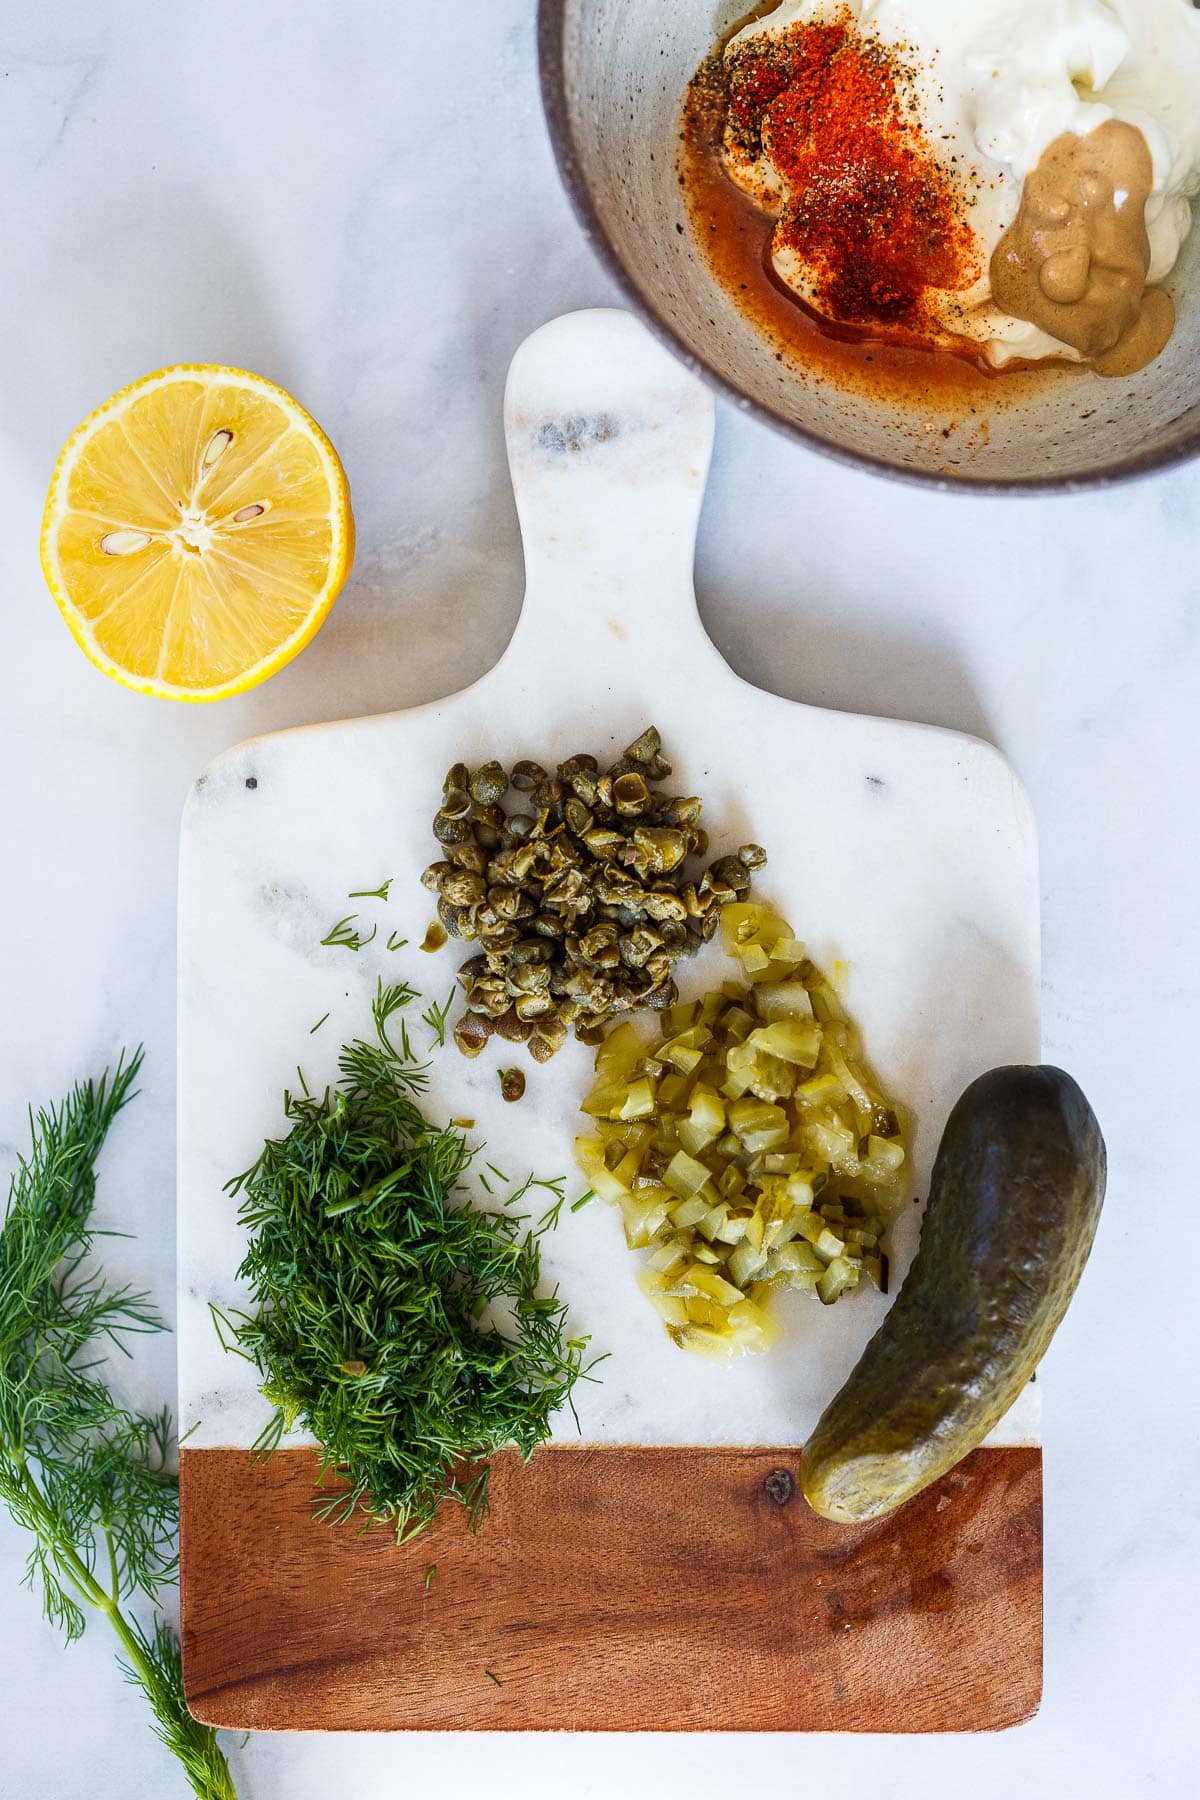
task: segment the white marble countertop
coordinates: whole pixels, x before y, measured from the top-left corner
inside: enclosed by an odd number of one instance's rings
[[[1,917],[0,1147],[22,1142],[24,1101],[47,1098],[139,1037],[148,1045],[143,1095],[120,1129],[106,1167],[101,1210],[138,1238],[111,1246],[111,1263],[170,1302],[173,1286],[175,860],[180,807],[192,777],[219,749],[259,730],[412,704],[456,690],[495,662],[512,629],[523,583],[499,417],[504,370],[520,338],[553,313],[614,298],[561,197],[539,117],[529,0],[432,0],[416,45],[389,0],[215,0],[192,10],[137,0],[46,0],[0,20],[0,175],[6,256],[0,303],[0,814],[6,830]],[[1028,783],[1042,832],[1045,1056],[1071,1068],[1092,1096],[1110,1141],[1110,1198],[1092,1267],[1046,1364],[1046,1687],[1038,1720],[998,1739],[807,1739],[259,1738],[233,1754],[243,1800],[291,1800],[338,1789],[363,1800],[485,1781],[494,1795],[652,1796],[678,1784],[873,1793],[880,1800],[1063,1794],[1178,1796],[1188,1791],[1197,1656],[1188,1599],[1200,1555],[1195,1397],[1200,1380],[1189,1242],[1177,1224],[1197,1185],[1191,1108],[1179,1104],[1200,1027],[1200,956],[1195,925],[1200,470],[1069,502],[941,498],[830,467],[722,406],[698,569],[704,622],[736,670],[765,688],[823,704],[966,728],[1000,744]],[[360,554],[347,591],[314,646],[263,690],[214,708],[170,708],[110,686],[75,652],[39,579],[35,529],[53,456],[70,427],[113,388],[145,370],[183,358],[241,363],[282,381],[309,405],[343,450],[354,491]],[[65,1653],[20,1585],[22,1541],[0,1520],[0,1797],[6,1800],[148,1799],[184,1791],[98,1629]],[[148,1342],[127,1375],[131,1393],[159,1405],[175,1388],[171,1341]]]

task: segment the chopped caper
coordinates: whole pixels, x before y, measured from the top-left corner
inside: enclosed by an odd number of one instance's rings
[[[529,1041],[530,1054],[538,1063],[546,1063],[556,1054],[566,1040],[567,1026],[555,1017],[540,1020]]]
[[[624,756],[639,763],[650,764],[661,751],[661,739],[656,727],[649,726],[625,749]]]
[[[508,1042],[523,1043],[527,1041],[533,1028],[532,1022],[520,1019],[514,1007],[510,1006],[495,1021],[495,1034]]]
[[[435,949],[441,948],[447,934],[452,937],[475,937],[476,929],[470,909],[451,905],[443,896],[438,903],[438,916],[443,932],[442,943],[425,943],[422,948]],[[426,935],[428,941],[429,932]]]
[[[584,833],[584,841],[592,856],[601,861],[611,861],[625,846],[627,841],[623,833],[612,828],[597,826]]]
[[[422,876],[437,898],[442,930],[480,943],[483,955],[471,958],[461,975],[471,1015],[513,1042],[527,1041],[536,1061],[552,1057],[573,1024],[577,1036],[591,1042],[611,1018],[644,1007],[670,1007],[676,1000],[673,967],[716,930],[721,903],[742,898],[764,854],[753,844],[685,879],[689,857],[708,851],[698,797],[665,793],[653,787],[671,773],[656,729],[649,726],[603,774],[596,756],[581,751],[558,763],[554,774],[528,759],[515,764],[510,778],[496,759],[471,770],[459,762],[449,770],[434,828],[448,855]],[[524,798],[525,809],[506,814],[501,803],[509,787]],[[479,1046],[468,1032],[470,1054]]]
[[[579,774],[588,774],[595,775],[599,769],[599,763],[595,757],[587,753],[578,753],[558,765],[557,772],[560,781],[570,784]]]
[[[433,826],[434,837],[445,846],[455,846],[467,843],[472,835],[472,824],[467,816],[451,817],[441,810],[435,818]]]
[[[471,810],[472,803],[470,793],[464,789],[453,788],[446,790],[440,810],[443,816],[453,819],[465,818]]]
[[[663,924],[674,923],[682,927],[689,914],[689,908],[685,898],[663,887],[656,887],[646,894],[643,909],[646,916]]]
[[[710,872],[715,881],[720,880],[731,893],[732,897],[740,898],[749,892],[750,884],[750,875],[747,868],[738,856],[727,856],[717,860],[712,866]]]
[[[545,963],[526,963],[513,970],[507,981],[507,988],[516,995],[541,994],[550,994],[551,972]]]
[[[509,780],[507,773],[498,761],[492,760],[484,765],[470,778],[469,791],[472,799],[481,806],[488,807],[496,805],[507,791]]]
[[[646,811],[650,803],[650,794],[644,775],[640,772],[620,773],[612,782],[613,802],[619,814],[626,816],[640,815]]]
[[[428,890],[435,893],[440,893],[445,883],[453,875],[453,865],[448,861],[440,861],[432,864],[424,871],[421,877],[422,885]]]
[[[669,873],[678,867],[685,859],[688,847],[687,839],[681,830],[671,827],[640,826],[634,831],[633,838],[635,846],[643,851],[650,871],[657,874]]]
[[[538,992],[526,993],[522,992],[517,995],[514,1006],[517,1018],[522,1021],[542,1020],[554,1011],[554,1002],[552,996],[547,993]]]
[[[564,822],[575,835],[582,836],[590,830],[594,823],[594,816],[582,800],[572,795],[564,804]]]
[[[566,922],[562,917],[542,912],[533,916],[530,922],[531,929],[542,935],[553,938],[560,938],[566,935]]]
[[[511,784],[518,792],[529,792],[546,779],[547,771],[534,761],[522,760],[514,765],[511,777]]]
[[[598,789],[598,774],[592,769],[580,769],[571,778],[570,783],[574,796],[590,807],[596,802]]]
[[[523,939],[515,944],[508,959],[509,968],[514,969],[529,965],[544,965],[551,961],[554,953],[551,945],[542,939]]]
[[[456,979],[465,992],[469,992],[473,983],[484,975],[487,970],[487,958],[482,954],[478,954],[472,957],[459,968]]]
[[[451,873],[442,883],[440,891],[447,902],[453,906],[468,907],[482,903],[487,893],[486,883],[482,876],[464,872]]]
[[[456,1046],[466,1056],[472,1058],[480,1053],[491,1036],[493,1029],[491,1020],[475,1013],[469,1013],[455,1027],[453,1035]]]
[[[518,1102],[524,1095],[526,1088],[526,1077],[520,1069],[514,1068],[500,1072],[500,1087],[503,1100],[510,1103]]]
[[[621,938],[619,948],[621,960],[631,967],[639,968],[644,966],[649,956],[662,947],[663,941],[661,933],[648,926],[640,925]]]
[[[530,795],[530,804],[538,811],[548,811],[560,805],[566,792],[563,782],[555,778],[547,777],[534,788]]]
[[[485,875],[487,868],[487,856],[485,851],[475,842],[451,847],[449,858],[450,863],[456,868],[478,875]]]

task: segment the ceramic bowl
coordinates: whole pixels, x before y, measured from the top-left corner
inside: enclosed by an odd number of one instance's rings
[[[911,384],[908,393],[879,395],[811,366],[797,374],[715,280],[695,243],[676,171],[682,97],[704,54],[750,10],[741,0],[539,0],[539,44],[542,88],[550,131],[563,179],[590,239],[638,312],[686,362],[742,406],[810,447],[844,462],[950,489],[1021,492],[1077,489],[1114,482],[1184,460],[1200,450],[1200,227],[1193,231],[1170,283],[1179,312],[1176,331],[1164,354],[1136,377],[1109,380],[1076,368],[975,378],[953,395]]]

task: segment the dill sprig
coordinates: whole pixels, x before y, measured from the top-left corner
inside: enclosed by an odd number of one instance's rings
[[[564,1177],[541,1179],[531,1176],[505,1200],[507,1205],[512,1205],[524,1200],[534,1189],[540,1189],[554,1195],[553,1201],[537,1222],[537,1229],[540,1234],[557,1229],[561,1221],[562,1208],[567,1204]],[[581,1196],[569,1205],[569,1212],[575,1213],[581,1210],[594,1196],[591,1190],[586,1190]]]
[[[107,1618],[121,1644],[123,1669],[152,1705],[156,1733],[179,1760],[194,1792],[205,1800],[235,1800],[233,1782],[213,1731],[190,1718],[183,1695],[178,1644],[170,1625],[156,1614],[149,1629],[128,1608],[132,1600],[157,1605],[162,1589],[177,1579],[178,1486],[167,1465],[173,1435],[169,1415],[146,1416],[120,1406],[102,1375],[103,1356],[113,1348],[128,1353],[127,1337],[165,1328],[145,1293],[110,1286],[91,1263],[96,1162],[112,1122],[130,1099],[142,1058],[140,1049],[99,1080],[77,1085],[60,1105],[30,1115],[32,1146],[12,1177],[0,1241],[0,1500],[33,1538],[25,1580],[40,1590],[46,1615],[72,1642],[83,1634],[90,1608]]]
[[[378,899],[385,902],[388,898],[393,878],[386,878],[377,889],[351,891],[346,897],[353,898]]]
[[[507,1199],[506,1204],[516,1206],[537,1189],[554,1196],[552,1203],[537,1221],[537,1230],[542,1233],[556,1229],[560,1220],[562,1208],[566,1202],[565,1177],[546,1179],[538,1178],[531,1174]]]
[[[421,1016],[423,1021],[429,1026],[434,1035],[435,1046],[443,1049],[445,1045],[449,1016],[454,1004],[457,992],[457,988],[452,988],[445,1002],[440,1005],[434,1001]]]
[[[549,1434],[551,1416],[566,1403],[582,1374],[586,1339],[566,1337],[564,1303],[542,1292],[538,1239],[517,1216],[474,1208],[462,1188],[474,1155],[459,1129],[429,1123],[415,1102],[427,1073],[415,1060],[401,1015],[414,990],[380,983],[373,1008],[375,1039],[342,1047],[337,1085],[320,1096],[285,1094],[286,1138],[268,1141],[253,1166],[228,1184],[251,1242],[238,1275],[249,1285],[256,1309],[222,1321],[241,1353],[254,1360],[275,1413],[255,1448],[268,1455],[292,1427],[304,1427],[320,1444],[321,1480],[336,1479],[337,1492],[316,1502],[318,1518],[386,1520],[403,1543],[429,1525],[444,1500],[463,1505],[473,1529],[486,1509],[490,1455],[511,1445],[527,1459]]]
[[[378,926],[373,926],[369,936],[363,937],[356,926],[357,914],[352,914],[338,921],[320,941],[322,946],[345,947],[356,953],[372,942],[377,934]]]

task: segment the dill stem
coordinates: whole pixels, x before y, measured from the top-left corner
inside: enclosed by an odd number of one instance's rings
[[[23,1454],[15,1459],[19,1464],[21,1485],[27,1504],[39,1517],[56,1563],[85,1602],[98,1610],[112,1612],[116,1606],[115,1598],[109,1595],[71,1545],[64,1539],[55,1516],[48,1504]]]
[[[46,1541],[60,1574],[70,1583],[82,1601],[106,1618],[121,1646],[129,1666],[148,1696],[161,1689],[161,1677],[120,1605],[118,1572],[111,1528],[107,1523],[102,1526],[112,1572],[113,1592],[107,1591],[61,1532],[58,1521],[30,1467],[23,1451],[5,1446],[18,1473],[23,1496],[32,1513],[38,1515]],[[232,1777],[223,1761],[219,1771],[210,1771],[223,1785],[215,1796],[210,1783],[203,1791],[207,1800],[238,1800]],[[206,1733],[208,1728],[197,1724],[197,1732]]]
[[[18,1475],[23,1497],[31,1512],[37,1515],[59,1571],[69,1581],[85,1604],[100,1608],[106,1598],[105,1593],[81,1559],[62,1537],[55,1518],[30,1468],[23,1448],[4,1444],[3,1450],[9,1457]]]
[[[161,1690],[161,1674],[146,1654],[142,1644],[123,1612],[118,1601],[105,1595],[102,1589],[98,1589],[100,1597],[95,1603],[100,1611],[105,1614],[122,1647],[130,1669],[137,1677],[145,1693],[149,1696]],[[218,1766],[207,1771],[206,1785],[202,1788],[192,1781],[193,1790],[209,1800],[238,1800],[231,1773],[218,1752]],[[210,1729],[197,1721],[193,1728],[189,1719],[188,1726],[200,1735],[205,1737]],[[220,1782],[219,1789],[213,1790],[213,1778]]]
[[[120,1591],[119,1571],[114,1540],[110,1523],[106,1520],[103,1524],[103,1532],[109,1559],[110,1578],[111,1586],[110,1591],[115,1604],[119,1601]]]

